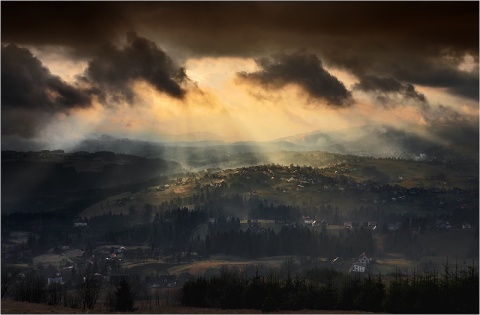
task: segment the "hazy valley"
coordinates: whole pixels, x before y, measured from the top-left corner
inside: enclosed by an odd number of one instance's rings
[[[1,56],[1,313],[392,313],[409,314],[440,313],[479,314],[479,1],[411,2],[250,1],[242,2],[109,1],[47,2],[2,1]]]
[[[404,151],[410,158],[330,153],[324,151],[288,150],[301,147],[290,142],[217,144],[168,145],[104,137],[85,142],[80,151],[68,153],[62,150],[30,152],[2,151],[2,270],[28,275],[32,273],[62,283],[58,293],[66,307],[77,305],[73,297],[77,289],[75,274],[95,275],[103,284],[99,299],[106,299],[105,292],[125,276],[136,289],[136,306],[142,313],[152,309],[152,300],[157,299],[156,305],[217,306],[225,305],[192,302],[185,285],[189,280],[240,275],[269,277],[279,271],[279,280],[287,274],[326,283],[325,275],[340,277],[352,276],[383,275],[387,283],[400,274],[404,277],[415,272],[442,271],[447,262],[456,266],[478,265],[478,161],[465,155]],[[14,298],[18,292],[18,282],[4,292]],[[343,307],[340,301],[323,309]],[[371,259],[364,263],[356,263],[362,256]],[[253,309],[261,307],[261,303],[250,305]],[[370,310],[357,305],[353,309]]]

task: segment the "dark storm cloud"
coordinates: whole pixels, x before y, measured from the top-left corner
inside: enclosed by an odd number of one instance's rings
[[[331,44],[336,38],[345,38],[347,44],[353,42],[357,49],[370,45],[381,49],[390,48],[398,48],[418,51],[441,47],[472,51],[478,56],[478,3],[470,2],[457,3],[453,2],[434,3],[422,2],[284,2],[235,2],[181,3],[170,2],[153,4],[149,3],[132,4],[128,7],[132,12],[133,24],[157,30],[162,38],[178,42],[185,41],[188,47],[195,51],[218,53],[248,54],[256,48],[251,46],[272,45],[299,47],[310,44],[309,48],[320,47]]]
[[[455,56],[453,52],[444,52],[444,55],[440,55],[440,52],[434,52],[430,55],[414,54],[408,51],[397,50],[390,52],[378,52],[374,50],[368,49],[356,51],[346,51],[338,47],[323,50],[324,59],[329,60],[331,65],[345,69],[354,74],[362,80],[366,76],[391,78],[400,82],[408,82],[411,84],[427,86],[437,88],[442,88],[453,94],[474,100],[478,100],[479,82],[478,69],[470,72],[460,70],[459,67],[465,55],[459,56]]]
[[[441,88],[445,88],[450,92],[459,96],[472,99],[478,101],[479,81],[478,70],[471,72],[466,72],[458,69],[458,64],[443,62],[440,60],[416,58],[412,57],[410,62],[406,63],[403,67],[399,64],[392,68],[392,73],[397,79],[411,82],[415,84]]]
[[[134,94],[130,87],[129,83],[134,80],[143,80],[149,83],[156,89],[173,97],[182,98],[186,92],[179,83],[185,82],[187,78],[183,68],[176,67],[170,58],[152,42],[132,34],[128,37],[128,44],[122,50],[111,44],[103,45],[103,49],[95,51],[95,55],[88,64],[88,68],[78,82],[90,87],[84,88],[66,83],[59,77],[52,74],[46,66],[27,49],[12,44],[2,45],[1,73],[2,131],[3,135],[18,135],[28,138],[34,137],[50,123],[56,113],[68,113],[73,108],[89,107],[93,96],[98,95],[105,101],[107,95],[119,96],[131,101]]]
[[[116,47],[111,44],[105,45],[95,57],[89,62],[83,79],[93,84],[106,93],[102,93],[102,97],[109,93],[126,98],[127,101],[133,101],[134,94],[129,85],[133,80],[143,80],[149,83],[159,91],[164,92],[173,97],[178,98],[182,98],[187,92],[179,85],[187,80],[184,69],[176,66],[168,55],[153,42],[133,34],[129,34],[127,45],[121,49]]]
[[[59,77],[51,74],[49,70],[43,66],[40,60],[32,55],[29,49],[21,48],[13,44],[2,46],[1,74],[2,80],[1,86],[2,88],[2,108],[17,107],[15,108],[38,109],[47,112],[52,112],[69,109],[73,107],[84,107],[90,105],[90,99],[87,93],[73,86],[68,84]]]
[[[27,45],[56,45],[73,47],[76,53],[89,54],[90,50],[102,43],[113,40],[118,36],[123,36],[125,32],[131,29],[131,25],[124,9],[119,8],[116,2],[63,2],[59,1],[43,2],[14,2],[2,3],[2,42],[12,42]]]
[[[71,108],[86,107],[90,106],[90,97],[88,92],[66,83],[59,77],[51,74],[49,70],[27,49],[12,44],[2,47],[1,72],[2,134],[17,134],[27,137],[31,137],[47,124],[50,115],[59,112],[68,112]]]
[[[56,45],[67,46],[74,56],[92,61],[90,81],[117,91],[124,87],[127,81],[116,75],[125,75],[129,79],[140,77],[173,96],[183,94],[180,85],[185,76],[180,69],[158,66],[164,74],[160,79],[142,65],[137,73],[127,64],[119,64],[125,51],[112,46],[99,54],[97,48],[107,42],[118,44],[127,32],[134,31],[168,49],[176,51],[175,58],[222,56],[258,57],[267,55],[274,51],[291,52],[303,48],[318,55],[326,66],[343,68],[361,79],[367,76],[390,78],[404,84],[413,84],[402,91],[414,99],[420,95],[412,85],[422,85],[439,88],[463,97],[478,100],[478,71],[471,73],[461,71],[457,68],[467,53],[478,63],[479,36],[479,1],[454,2],[266,2],[16,2],[2,2],[2,42],[30,45]],[[100,67],[102,62],[122,69],[109,71]],[[314,83],[300,83],[300,85],[315,92]],[[115,61],[107,61],[110,51]],[[123,95],[131,98],[131,91],[127,90]],[[145,50],[155,56],[153,47]],[[378,97],[388,99],[388,93]]]
[[[479,80],[478,71],[475,73],[469,73],[453,69],[442,72],[433,71],[427,74],[429,75],[423,74],[414,74],[410,76],[405,76],[406,78],[410,77],[414,80],[421,84],[434,87],[446,88],[447,91],[458,96],[471,99],[477,101],[479,100]]]
[[[128,31],[134,31],[166,47],[176,50],[175,58],[186,58],[190,56],[231,56],[254,57],[263,56],[274,51],[295,51],[300,47],[316,53],[327,66],[341,67],[359,76],[368,75],[393,78],[401,82],[444,88],[457,95],[478,100],[478,74],[468,75],[456,69],[466,52],[478,62],[479,31],[479,3],[475,1],[457,2],[425,2],[147,2],[2,2],[2,41],[36,45],[58,45],[69,46],[74,53],[89,58],[95,55],[95,47],[106,42],[119,42]]]
[[[369,76],[365,76],[361,78],[360,83],[355,84],[354,88],[367,92],[372,92],[378,96],[379,100],[385,100],[382,102],[388,101],[389,97],[387,96],[390,94],[397,94],[401,95],[404,99],[408,100],[412,100],[423,104],[427,104],[427,100],[424,95],[416,91],[414,86],[409,83],[402,83],[393,78],[383,77]]]
[[[181,50],[200,57],[205,55],[216,56],[228,55],[254,57],[263,56],[275,51],[291,52],[303,48],[317,54],[326,66],[341,68],[360,77],[367,75],[393,78],[401,82],[440,88],[463,97],[478,100],[478,76],[463,73],[458,67],[466,53],[478,60],[478,2],[298,2],[212,3],[169,3],[155,7],[146,3],[135,8],[134,24],[149,34],[149,38],[165,43],[172,47],[179,46]]]
[[[284,47],[290,45],[298,47],[308,43],[318,47],[329,45],[334,38],[345,38],[362,48],[366,45],[381,45],[380,49],[400,48],[404,50],[425,51],[441,47],[471,52],[478,57],[478,2],[449,2],[160,2],[6,2],[2,4],[2,41],[19,42],[33,44],[47,44],[70,45],[79,47],[109,40],[114,36],[122,36],[127,31],[143,30],[158,34],[159,38],[174,42],[181,46],[203,54],[214,53],[249,54],[253,46],[276,44]],[[370,43],[365,38],[371,38]]]
[[[255,61],[261,68],[261,71],[250,73],[243,72],[238,74],[240,77],[250,81],[257,82],[266,87],[281,88],[289,84],[296,84],[302,87],[311,97],[326,100],[328,105],[337,106],[351,105],[352,101],[351,94],[339,80],[324,69],[321,62],[315,54],[296,53],[291,55],[283,54],[275,55],[269,58],[261,58]]]

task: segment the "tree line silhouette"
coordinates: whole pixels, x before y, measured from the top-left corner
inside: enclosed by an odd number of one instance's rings
[[[231,309],[255,309],[267,312],[308,309],[319,310],[358,310],[372,312],[405,313],[479,313],[479,285],[478,268],[474,265],[453,266],[446,264],[441,274],[437,271],[428,271],[418,274],[414,271],[413,275],[403,275],[397,272],[390,277],[352,274],[342,274],[333,270],[315,269],[293,277],[289,275],[283,277],[278,273],[272,272],[263,276],[256,275],[249,278],[238,270],[223,268],[219,275],[209,278],[201,277],[186,283],[183,288],[182,303],[186,306]]]

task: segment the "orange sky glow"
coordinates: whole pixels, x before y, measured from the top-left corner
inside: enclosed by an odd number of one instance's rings
[[[168,135],[199,135],[203,139],[227,141],[268,141],[320,131],[325,132],[371,125],[383,125],[437,139],[453,133],[460,127],[466,127],[473,136],[478,136],[478,3],[436,4],[434,9],[429,3],[208,3],[198,7],[193,3],[120,3],[49,4],[40,7],[36,4],[6,3],[2,9],[2,139],[42,140],[54,147],[101,135],[162,142]],[[406,17],[395,12],[408,12],[408,26],[404,22]],[[378,20],[379,11],[385,16]]]

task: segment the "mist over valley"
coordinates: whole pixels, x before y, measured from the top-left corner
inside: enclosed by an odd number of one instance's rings
[[[478,2],[17,2],[2,2],[1,117],[1,313],[365,313],[443,313],[478,314],[479,310],[479,121]]]

